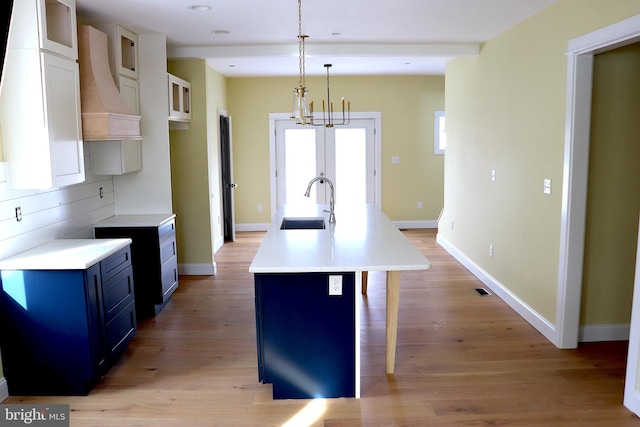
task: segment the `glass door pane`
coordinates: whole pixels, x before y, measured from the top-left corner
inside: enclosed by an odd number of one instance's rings
[[[302,128],[300,129],[285,129],[284,146],[284,168],[279,172],[284,175],[283,180],[284,192],[280,203],[291,204],[313,204],[317,203],[317,196],[316,187],[314,184],[310,197],[304,197],[308,182],[315,177],[318,169],[317,155],[316,132],[314,128]]]
[[[336,203],[344,204],[348,203],[359,204],[363,204],[367,203],[367,166],[366,133],[364,128],[335,128],[335,171],[336,185]]]

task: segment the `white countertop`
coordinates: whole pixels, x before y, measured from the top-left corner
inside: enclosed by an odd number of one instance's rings
[[[177,216],[174,214],[130,214],[128,215],[116,215],[94,224],[94,227],[102,228],[115,227],[157,227]]]
[[[376,206],[367,205],[335,207],[336,221],[333,225],[328,222],[328,213],[322,212],[328,205],[290,206],[284,205],[279,208],[263,241],[248,271],[256,273],[293,272],[373,271],[416,270],[429,269],[431,264],[387,218]],[[283,217],[319,217],[324,216],[327,228],[323,230],[279,230]]]
[[[57,239],[4,259],[0,260],[0,270],[69,270],[86,269],[130,244],[132,240],[128,238],[120,238],[116,239]]]

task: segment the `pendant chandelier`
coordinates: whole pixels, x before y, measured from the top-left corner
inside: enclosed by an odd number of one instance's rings
[[[297,120],[295,124],[319,126],[330,128],[336,125],[348,125],[350,121],[350,102],[347,102],[347,108],[345,113],[345,101],[342,97],[341,104],[341,122],[335,123],[334,116],[333,104],[330,99],[330,91],[329,70],[333,64],[325,64],[327,80],[327,105],[325,111],[325,100],[322,100],[322,123],[315,123],[313,115],[313,100],[309,104],[307,96],[309,92],[306,86],[305,77],[305,40],[309,35],[302,35],[302,21],[301,4],[302,0],[298,0],[298,36],[299,58],[299,83],[294,89],[294,95],[292,112],[290,117]]]

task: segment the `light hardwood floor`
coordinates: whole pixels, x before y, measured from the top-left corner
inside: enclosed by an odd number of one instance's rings
[[[370,272],[367,297],[362,297],[362,399],[295,400],[273,401],[269,385],[258,384],[257,371],[253,282],[248,267],[264,233],[239,233],[237,242],[225,244],[216,255],[219,273],[214,276],[183,277],[171,303],[158,316],[141,324],[125,355],[87,397],[12,397],[3,403],[70,403],[72,426],[173,426],[188,427],[239,426],[451,426],[546,426],[579,427],[640,426],[640,420],[622,405],[626,342],[585,344],[574,350],[558,350],[496,296],[478,296],[474,289],[483,285],[435,243],[435,230],[409,230],[404,233],[433,263],[431,271],[402,272],[397,353],[394,375],[385,375],[384,273]]]

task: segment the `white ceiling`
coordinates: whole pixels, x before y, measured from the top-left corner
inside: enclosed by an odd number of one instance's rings
[[[302,0],[302,32],[309,36],[306,42],[306,75],[325,75],[324,63],[332,63],[331,75],[405,75],[410,74],[443,75],[446,61],[458,56],[476,55],[482,43],[556,2],[556,0]],[[118,23],[137,33],[166,33],[169,58],[204,58],[215,70],[228,77],[293,76],[298,74],[298,0],[76,0],[78,13],[89,22]],[[189,6],[194,4],[211,6],[209,11],[190,11]]]

